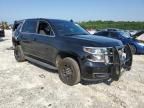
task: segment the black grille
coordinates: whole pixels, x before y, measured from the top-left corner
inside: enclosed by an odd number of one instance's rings
[[[132,64],[132,53],[129,45],[127,45],[122,47],[108,48],[108,52],[109,64],[119,65],[121,67],[130,67]]]

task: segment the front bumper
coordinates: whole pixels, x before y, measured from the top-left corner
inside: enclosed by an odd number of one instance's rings
[[[86,59],[83,60],[81,64],[81,75],[83,80],[96,81],[101,80],[105,80],[111,78],[114,80],[118,80],[122,74],[123,72],[127,70],[127,71],[131,69],[132,61],[132,53],[130,48],[129,45],[126,45],[124,49],[126,56],[126,58],[124,59],[121,58],[120,50],[122,50],[122,48],[111,48],[110,47],[108,56],[109,58],[109,63],[98,63],[89,61]]]
[[[94,63],[89,61],[85,61],[83,65],[83,70],[82,68],[83,72],[82,70],[82,75],[81,75],[83,80],[104,80],[110,78],[110,69],[111,65],[100,63]]]

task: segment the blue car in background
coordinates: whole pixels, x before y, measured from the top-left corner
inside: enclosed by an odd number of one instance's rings
[[[130,33],[123,30],[117,29],[107,29],[100,31],[94,34],[94,35],[107,37],[117,39],[122,41],[124,45],[129,44],[130,44],[133,54],[144,54],[144,43],[143,43],[136,39],[132,37],[131,37]]]

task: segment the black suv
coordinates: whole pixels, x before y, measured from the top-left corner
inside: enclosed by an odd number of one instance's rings
[[[59,76],[62,81],[66,84],[70,85],[74,85],[80,82],[81,80],[90,81],[106,80],[109,79],[118,80],[123,70],[130,70],[132,63],[132,54],[129,45],[124,46],[121,41],[104,37],[95,36],[91,35],[85,30],[78,25],[71,21],[60,20],[52,19],[27,19],[20,21],[16,21],[13,28],[13,36],[14,54],[17,61],[20,62],[27,60],[33,62],[51,69],[58,69]]]

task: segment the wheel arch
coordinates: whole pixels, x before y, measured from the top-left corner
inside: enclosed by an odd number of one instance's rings
[[[77,54],[73,53],[63,52],[59,52],[56,57],[55,63],[57,67],[59,62],[60,64],[60,60],[65,59],[63,58],[69,57],[75,60],[78,64],[81,70],[80,63],[80,58]]]
[[[138,53],[138,49],[137,45],[136,45],[133,43],[128,44],[131,46],[134,46],[136,50],[136,53]]]
[[[13,38],[12,37],[12,41],[15,48],[16,45],[20,45],[20,42],[16,40]]]

